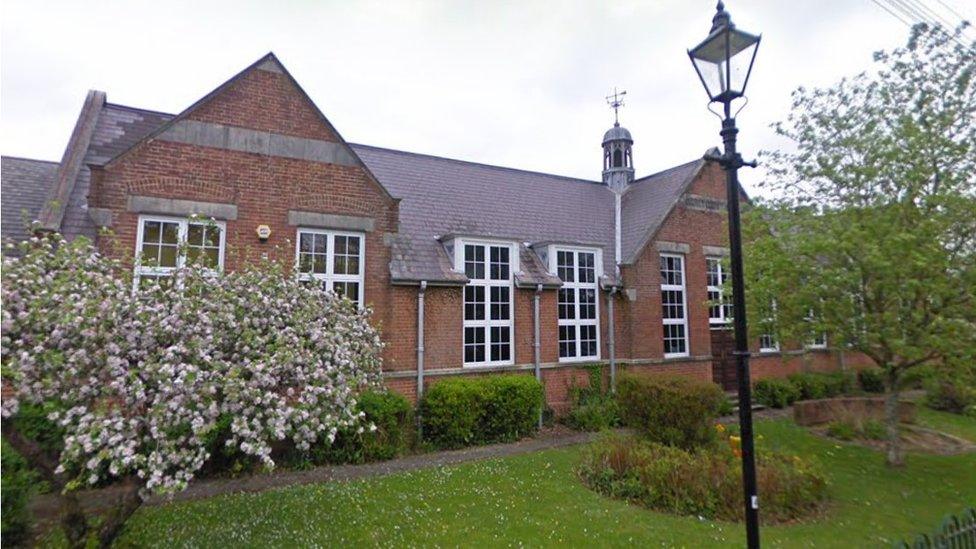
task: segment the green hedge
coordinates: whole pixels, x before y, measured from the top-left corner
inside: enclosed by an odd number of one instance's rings
[[[784,379],[770,378],[758,381],[754,387],[754,400],[766,406],[774,408],[783,408],[790,405],[798,399],[800,392],[790,381]]]
[[[469,445],[511,441],[535,432],[543,403],[543,387],[534,377],[523,375],[493,375],[478,378],[453,378],[440,381],[427,390],[420,407],[424,440],[437,448],[457,448]]]
[[[639,376],[624,374],[619,380],[617,393],[623,424],[633,427],[652,441],[688,449],[713,444],[715,439],[714,421],[721,412],[725,396],[719,387],[713,383],[693,380],[682,377],[658,376]]]
[[[412,448],[415,434],[413,408],[409,400],[400,394],[392,391],[377,392],[371,391],[358,396],[357,410],[365,413],[365,425],[371,423],[376,427],[375,431],[364,430],[362,433],[355,430],[340,432],[332,445],[323,444],[313,448],[311,457],[314,464],[333,463],[362,463],[376,461],[389,460],[405,453]]]
[[[799,400],[811,400],[827,398],[850,393],[855,389],[855,376],[849,372],[834,372],[832,373],[799,373],[790,375],[788,379],[799,392]]]
[[[883,370],[879,368],[867,368],[858,371],[857,377],[859,386],[863,391],[871,393],[882,393],[885,391]]]

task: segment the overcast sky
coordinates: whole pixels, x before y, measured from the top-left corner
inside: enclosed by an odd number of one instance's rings
[[[614,86],[629,91],[620,121],[635,135],[635,161],[638,177],[696,158],[718,141],[719,120],[706,111],[706,97],[684,51],[706,36],[714,10],[714,0],[445,2],[195,1],[136,2],[4,0],[0,41],[0,154],[59,160],[88,88],[105,90],[110,102],[177,113],[270,50],[275,52],[347,141],[598,180],[601,136],[614,120],[603,98]],[[869,0],[731,0],[726,4],[738,28],[764,35],[748,91],[750,103],[740,115],[740,150],[749,159],[760,149],[780,146],[767,126],[786,115],[792,88],[825,85],[869,67],[873,51],[903,45],[909,29]],[[968,16],[974,10],[967,0],[944,0]],[[743,174],[748,187],[758,174]]]

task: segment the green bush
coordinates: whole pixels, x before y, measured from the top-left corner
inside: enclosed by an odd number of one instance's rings
[[[885,392],[884,379],[884,374],[882,369],[878,368],[867,368],[858,371],[857,376],[859,385],[862,390],[869,393],[881,393]]]
[[[822,374],[813,374],[820,376],[824,382],[825,396],[828,398],[853,393],[856,387],[856,375],[852,372],[841,371]]]
[[[573,385],[570,390],[572,406],[569,412],[563,420],[565,424],[576,430],[583,431],[598,431],[619,426],[620,422],[619,406],[615,398],[603,386],[603,369],[599,366],[590,366],[589,371],[589,383],[585,386]]]
[[[690,451],[663,445],[644,439],[610,433],[583,450],[577,472],[585,485],[603,494],[631,501],[655,510],[722,520],[743,520],[742,495],[742,481],[739,458],[726,446],[705,450]],[[757,452],[757,487],[763,499],[763,520],[771,523],[795,520],[811,514],[821,508],[829,496],[824,476],[810,464],[796,456],[786,456],[761,450]]]
[[[718,416],[726,397],[717,385],[709,382],[697,381],[682,377],[622,375],[618,384],[617,395],[623,423],[636,429],[652,441],[687,449],[712,445],[715,439],[714,419]]]
[[[35,480],[35,475],[30,470],[25,460],[4,441],[0,444],[0,468],[2,472],[0,480],[0,489],[2,489],[2,509],[0,509],[0,537],[4,546],[15,546],[24,542],[29,532],[31,520],[30,514],[27,506]]]
[[[532,433],[536,430],[543,401],[543,386],[533,377],[522,375],[494,375],[478,378],[454,378],[441,381],[434,385],[427,391],[421,404],[421,418],[424,440],[439,448],[456,448],[474,444],[511,441]]]
[[[755,401],[769,407],[776,408],[783,408],[790,405],[798,399],[799,395],[798,389],[790,382],[783,379],[769,378],[758,381],[754,387],[754,393]]]
[[[965,414],[968,408],[976,404],[976,387],[971,387],[962,382],[942,380],[934,380],[928,384],[925,403],[928,407],[957,414]]]
[[[798,400],[811,400],[828,398],[851,393],[856,389],[855,374],[848,372],[815,373],[799,373],[790,375],[788,379],[798,391],[799,395]]]
[[[332,444],[323,443],[316,445],[311,449],[309,457],[311,462],[317,465],[326,464],[362,463],[392,459],[407,452],[413,446],[414,434],[414,414],[410,401],[402,395],[392,391],[368,391],[358,397],[356,409],[365,414],[362,430],[358,428],[339,432]],[[367,428],[369,423],[376,427],[372,432]]]
[[[798,400],[812,400],[825,398],[827,395],[827,390],[825,381],[821,376],[811,373],[799,373],[788,376],[788,380],[797,390],[799,394]]]
[[[620,417],[619,406],[616,400],[608,395],[591,399],[584,403],[574,406],[566,416],[565,421],[568,426],[578,431],[598,431],[615,427],[620,424]]]

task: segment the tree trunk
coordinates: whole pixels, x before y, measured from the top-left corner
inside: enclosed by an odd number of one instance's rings
[[[75,548],[85,547],[89,530],[88,521],[74,493],[63,492],[66,482],[65,475],[56,473],[58,461],[57,457],[44,450],[37,442],[26,437],[17,428],[11,418],[2,420],[2,433],[6,442],[23,457],[40,476],[49,483],[52,490],[58,494],[61,512],[61,525],[70,547]]]
[[[899,394],[898,384],[892,380],[889,380],[885,402],[885,421],[887,434],[886,453],[886,462],[889,467],[900,467],[904,465],[904,457],[901,445],[899,427]]]
[[[139,484],[132,477],[125,481],[126,489],[119,499],[111,514],[105,518],[98,532],[98,538],[99,546],[103,548],[110,547],[121,532],[126,522],[144,502],[139,491]]]
[[[61,526],[69,546],[73,549],[80,549],[86,547],[89,530],[89,525],[87,519],[75,494],[71,492],[59,494],[60,505],[61,509]]]

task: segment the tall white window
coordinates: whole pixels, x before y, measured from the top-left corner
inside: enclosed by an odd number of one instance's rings
[[[731,321],[732,317],[732,305],[730,300],[724,294],[724,286],[728,273],[720,258],[708,257],[706,263],[707,292],[709,304],[709,320],[711,325],[724,325]]]
[[[662,313],[664,354],[665,358],[688,356],[687,312],[686,307],[684,257],[680,255],[666,254],[661,254],[660,259]]]
[[[187,261],[196,262],[215,270],[222,269],[225,244],[225,223],[220,221],[154,216],[140,216],[137,232],[137,244],[135,274],[135,284],[141,286],[152,283],[170,284],[176,270],[185,265]]]
[[[556,249],[556,274],[563,281],[563,285],[558,291],[557,307],[558,311],[558,345],[560,361],[586,360],[599,358],[599,323],[598,319],[597,254],[591,251]]]
[[[317,281],[325,288],[347,298],[358,306],[362,306],[364,297],[364,239],[362,234],[308,229],[299,229],[297,235],[296,257],[299,275],[302,280]]]
[[[470,280],[464,289],[464,313],[463,328],[464,364],[469,366],[484,365],[500,365],[513,363],[512,338],[513,327],[512,250],[509,244],[463,243],[462,260],[465,274]]]
[[[807,343],[807,348],[812,349],[825,349],[827,346],[827,338],[825,332],[821,332],[814,335]],[[813,323],[817,321],[817,316],[815,311],[812,309],[808,312],[807,319],[808,322]]]
[[[774,332],[774,317],[776,313],[777,306],[775,300],[770,303],[771,316],[765,319],[760,323],[763,330],[759,338],[760,352],[777,352],[780,350],[779,343]]]

